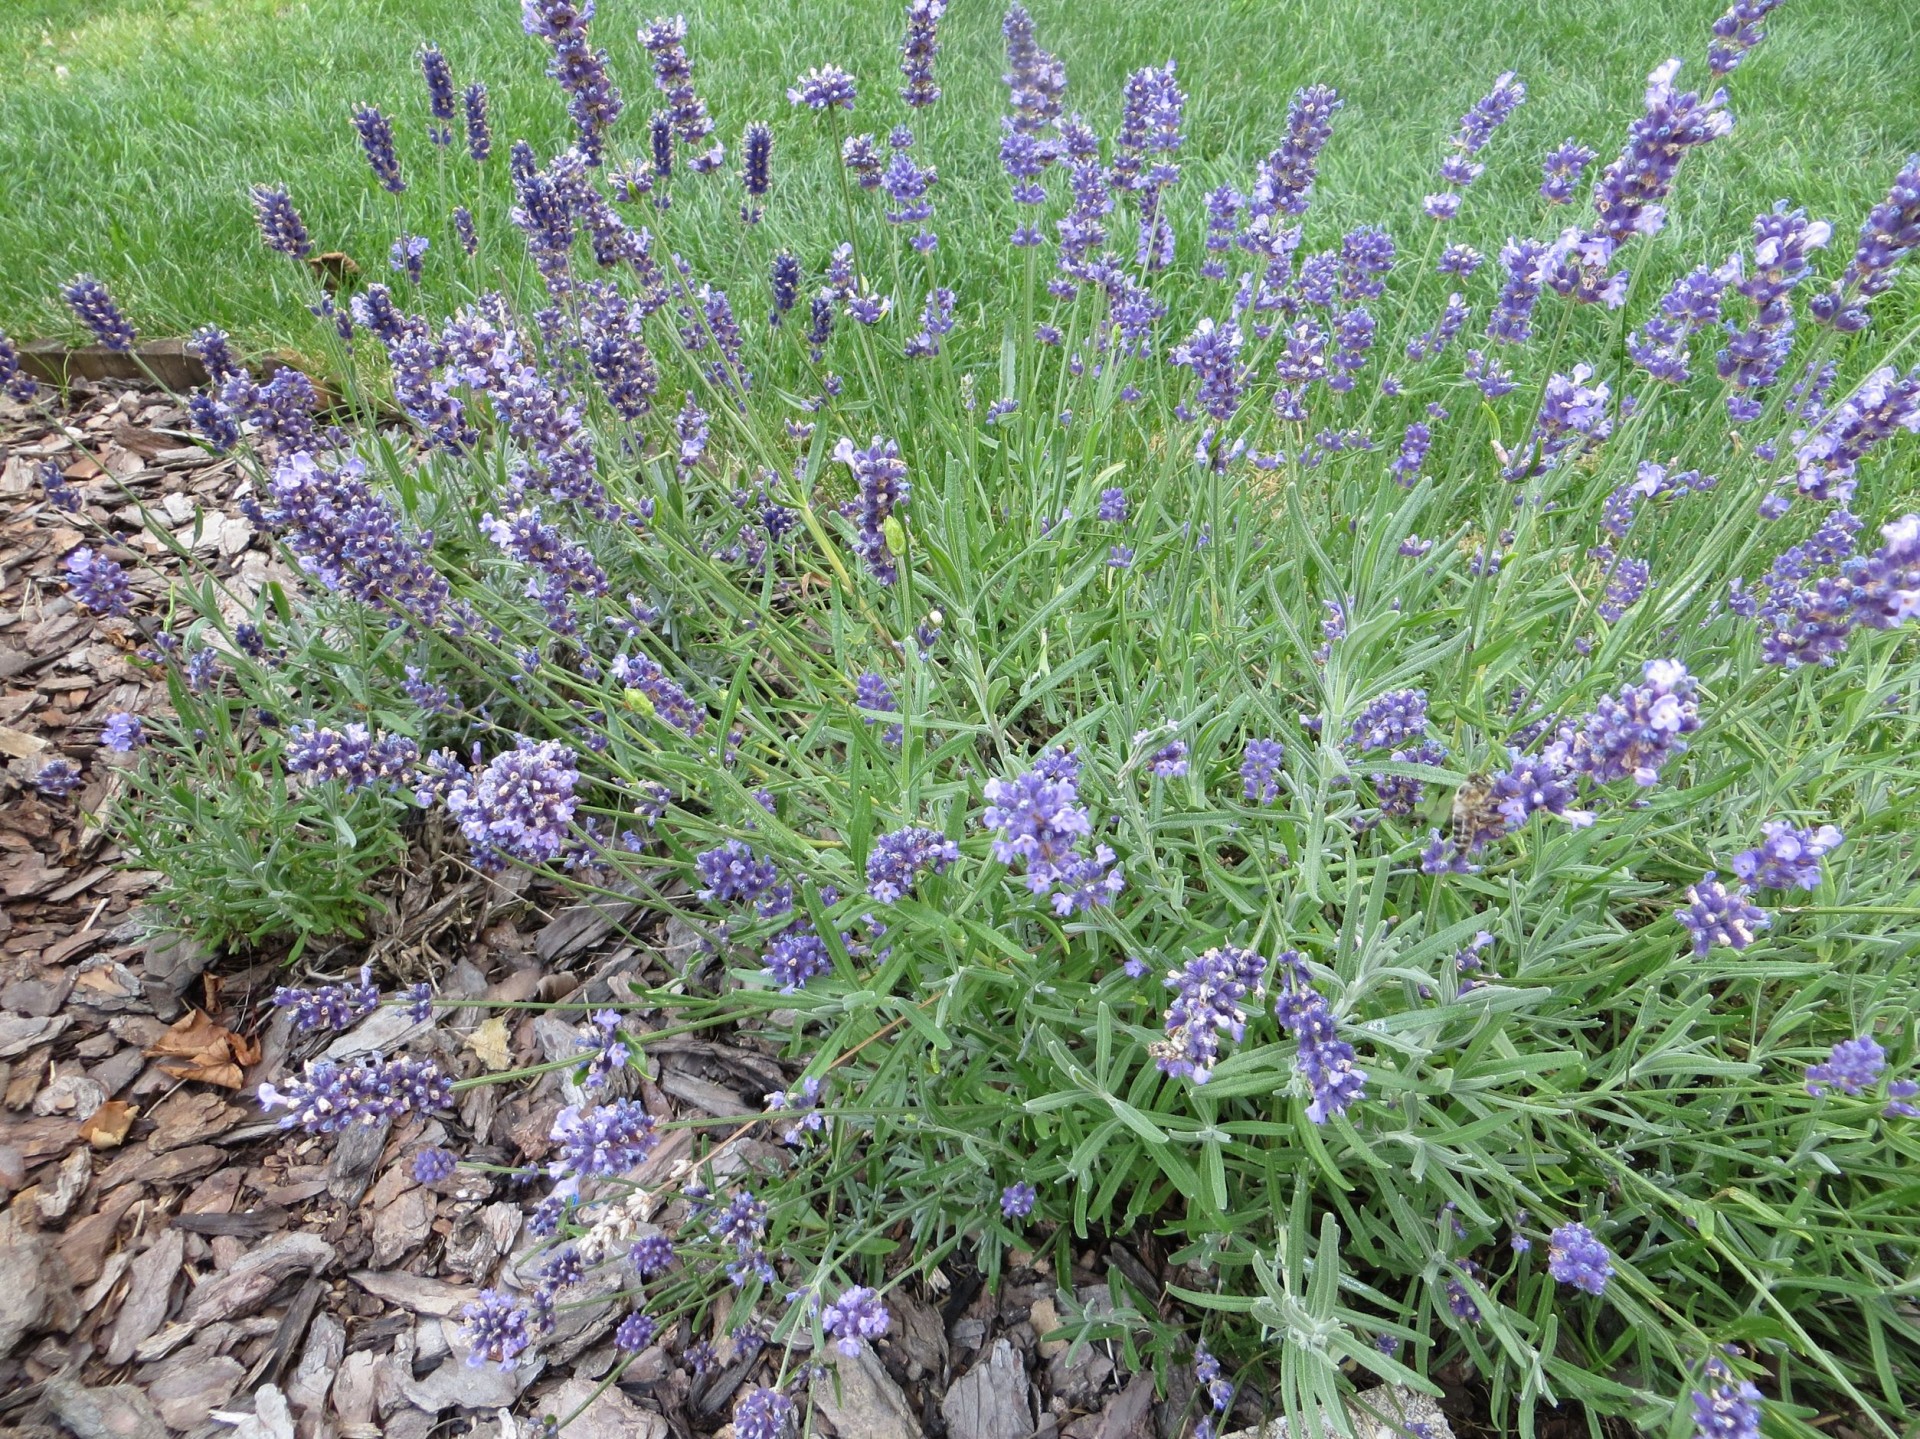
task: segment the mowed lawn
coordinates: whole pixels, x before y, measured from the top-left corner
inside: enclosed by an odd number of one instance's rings
[[[522,36],[517,0],[9,0],[0,6],[0,326],[20,338],[74,333],[55,287],[80,269],[105,279],[145,335],[176,334],[212,320],[252,346],[311,344],[303,277],[257,243],[245,194],[250,182],[289,184],[318,241],[378,270],[400,229],[434,238],[428,288],[473,286],[486,278],[453,263],[446,214],[465,199],[488,230],[506,226],[505,142],[523,136],[546,154],[569,133],[539,45]],[[1242,0],[1031,0],[1042,42],[1068,65],[1069,104],[1110,134],[1127,70],[1174,56],[1190,95],[1181,243],[1192,254],[1202,185],[1248,182],[1253,162],[1276,142],[1291,91],[1310,81],[1333,83],[1345,97],[1307,238],[1318,245],[1356,222],[1384,223],[1407,245],[1425,233],[1418,205],[1459,113],[1505,68],[1519,71],[1531,98],[1484,157],[1490,165],[1450,236],[1494,251],[1507,234],[1558,227],[1534,194],[1540,155],[1569,135],[1610,156],[1637,107],[1646,72],[1670,53],[1688,58],[1683,76],[1705,82],[1704,43],[1722,0]],[[1892,0],[1793,0],[1772,19],[1769,39],[1732,78],[1737,131],[1686,168],[1665,249],[1673,260],[1709,259],[1705,236],[1737,233],[1752,210],[1783,196],[1835,221],[1839,250],[1920,139],[1920,9]],[[855,127],[893,123],[902,6],[894,0],[713,0],[686,6],[696,78],[735,160],[743,124],[769,118],[777,127],[775,210],[763,231],[825,251],[840,236],[827,130],[786,103],[785,85],[804,66],[835,60],[859,75],[865,97]],[[1012,263],[998,236],[1010,210],[994,156],[1004,93],[999,0],[953,0],[938,71],[947,98],[921,121],[922,156],[941,167],[936,199],[943,258],[974,303],[987,303]],[[486,173],[428,146],[415,48],[438,41],[462,82],[482,78],[493,94],[497,144]],[[613,143],[616,158],[641,151],[657,96],[635,29],[658,11],[644,0],[601,0],[594,27],[628,103]],[[716,261],[742,258],[735,181],[713,176],[674,218],[674,243]],[[347,118],[355,101],[377,103],[395,117],[411,187],[397,202],[370,183]]]

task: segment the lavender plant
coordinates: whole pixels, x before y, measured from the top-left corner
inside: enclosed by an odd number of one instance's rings
[[[207,444],[242,454],[266,526],[306,585],[257,598],[196,581],[150,644],[179,717],[102,736],[137,768],[122,826],[191,904],[204,816],[179,808],[208,771],[344,825],[356,862],[380,864],[427,826],[486,874],[529,867],[581,897],[617,893],[695,927],[703,953],[585,1015],[576,1079],[530,1223],[543,1248],[466,1311],[474,1362],[521,1363],[589,1272],[613,1273],[631,1308],[615,1340],[625,1363],[669,1332],[759,1356],[734,1418],[750,1439],[787,1433],[812,1376],[889,1334],[888,1292],[964,1249],[991,1277],[1010,1251],[1151,1236],[1173,1277],[1156,1293],[1116,1266],[1111,1313],[1066,1328],[1124,1342],[1132,1366],[1203,1370],[1197,1434],[1240,1399],[1315,1426],[1362,1374],[1419,1385],[1463,1365],[1525,1431],[1552,1402],[1673,1432],[1744,1433],[1811,1395],[1890,1435],[1920,1382],[1920,1345],[1895,1300],[1910,1281],[1915,887],[1888,797],[1914,781],[1920,516],[1906,512],[1920,388],[1898,306],[1920,230],[1916,160],[1825,274],[1835,222],[1769,204],[1705,266],[1664,225],[1668,201],[1735,121],[1730,93],[1682,88],[1695,68],[1715,82],[1763,39],[1752,4],[1658,65],[1609,162],[1576,139],[1532,157],[1509,144],[1523,80],[1488,76],[1452,136],[1430,137],[1444,191],[1380,201],[1375,222],[1339,233],[1315,209],[1319,162],[1343,120],[1334,88],[1302,89],[1253,175],[1210,174],[1183,146],[1189,72],[1161,56],[1112,96],[1080,96],[1021,5],[1007,12],[1001,201],[1023,283],[990,310],[963,301],[969,256],[939,238],[942,2],[905,7],[899,88],[823,56],[742,124],[741,169],[730,174],[677,17],[640,29],[665,110],[628,122],[586,6],[523,0],[574,128],[569,148],[465,169],[460,210],[427,209],[455,82],[429,61],[430,139],[361,106],[353,124],[397,216],[396,269],[481,246],[489,286],[433,316],[410,285],[314,304],[360,425],[317,423],[310,394],[227,361],[193,409]],[[781,1055],[787,1084],[742,1116],[662,1120],[611,1088],[660,1030],[694,1020],[751,1034]],[[261,1093],[283,1123],[321,1132],[448,1104],[456,1089],[501,1078],[406,1057],[312,1068]],[[836,246],[813,254],[795,240],[778,130],[804,123],[833,134]],[[210,930],[310,932],[317,914],[235,862],[199,902]],[[1482,221],[1468,187],[1493,164],[1543,173],[1555,234]],[[76,603],[131,615],[126,576],[89,548],[67,563]],[[296,257],[311,243],[288,183],[255,191],[265,244]],[[366,981],[275,1001],[319,1024],[365,1012]],[[68,298],[109,344],[125,330],[105,288],[83,276]],[[780,1165],[745,1173],[739,1142],[760,1133],[785,1146]],[[469,155],[490,153],[483,89],[468,91]]]

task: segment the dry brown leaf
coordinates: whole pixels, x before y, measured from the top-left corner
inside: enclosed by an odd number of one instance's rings
[[[195,1009],[171,1026],[147,1052],[149,1056],[178,1059],[181,1063],[161,1065],[165,1072],[177,1078],[207,1082],[238,1091],[244,1083],[244,1068],[257,1062],[260,1056],[259,1045],[221,1026],[205,1013]]]
[[[506,1017],[497,1015],[482,1022],[466,1042],[489,1071],[499,1072],[510,1068],[512,1063]]]
[[[139,1106],[120,1100],[109,1100],[79,1127],[79,1137],[98,1150],[117,1148],[123,1143],[140,1111]]]

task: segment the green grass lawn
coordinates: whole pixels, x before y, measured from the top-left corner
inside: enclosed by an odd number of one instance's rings
[[[311,346],[300,276],[258,244],[244,192],[257,180],[289,183],[317,239],[377,270],[400,227],[433,236],[440,256],[429,286],[452,282],[446,214],[458,195],[475,201],[484,226],[505,224],[505,141],[525,136],[545,153],[566,140],[566,121],[539,47],[521,34],[516,0],[8,0],[0,17],[0,326],[20,338],[73,333],[55,287],[78,269],[106,279],[144,335],[175,333],[214,320],[251,345]],[[1568,134],[1613,154],[1649,69],[1668,54],[1688,55],[1693,79],[1720,0],[1457,0],[1365,6],[1284,0],[1033,0],[1042,42],[1068,64],[1070,105],[1110,132],[1127,70],[1174,55],[1190,92],[1185,210],[1197,213],[1199,183],[1248,182],[1251,164],[1276,141],[1290,92],[1309,80],[1333,83],[1348,100],[1325,160],[1309,243],[1354,222],[1384,222],[1405,242],[1425,230],[1416,206],[1458,115],[1502,69],[1517,68],[1532,95],[1486,156],[1490,167],[1455,225],[1456,237],[1490,248],[1522,225],[1550,226],[1533,194],[1541,153]],[[1920,65],[1920,13],[1896,0],[1796,0],[1773,19],[1770,38],[1732,79],[1738,130],[1683,173],[1669,254],[1731,232],[1756,202],[1784,195],[1835,221],[1838,249],[1920,139]],[[829,247],[838,237],[823,130],[788,107],[784,86],[804,66],[834,59],[857,72],[867,93],[896,88],[901,6],[892,0],[714,1],[687,7],[697,82],[735,156],[742,125],[771,118],[779,135],[772,231]],[[972,257],[1007,254],[980,234],[1005,222],[1005,183],[995,168],[996,117],[1004,107],[998,1],[958,0],[944,25],[940,77],[949,97],[928,119],[921,142],[943,176],[936,198],[949,255],[968,255],[971,299],[989,303],[996,276]],[[473,168],[457,156],[441,176],[426,141],[415,45],[431,37],[448,53],[460,80],[485,79],[494,95],[498,149],[478,196]],[[616,156],[639,150],[656,96],[635,30],[657,6],[602,0],[595,25],[629,105],[613,141]],[[369,182],[347,115],[363,99],[394,114],[412,186],[397,206]],[[697,228],[717,259],[742,242],[730,185],[707,185],[715,224]]]

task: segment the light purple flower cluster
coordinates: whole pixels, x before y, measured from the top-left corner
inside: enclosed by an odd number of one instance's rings
[[[581,1080],[582,1088],[593,1089],[604,1087],[613,1076],[626,1068],[633,1052],[621,1027],[621,1015],[615,1010],[602,1010],[591,1014],[591,1028],[577,1039],[578,1046],[588,1053],[587,1067]]]
[[[1698,683],[1678,660],[1649,660],[1644,667],[1645,684],[1625,686],[1617,696],[1604,697],[1573,735],[1564,734],[1546,753],[1587,776],[1598,785],[1629,777],[1640,787],[1654,786],[1664,765],[1688,747],[1684,737],[1700,728],[1697,702],[1693,698]]]
[[[890,1326],[890,1314],[880,1296],[870,1288],[855,1286],[849,1288],[836,1300],[821,1309],[822,1329],[835,1340],[835,1348],[846,1357],[858,1357],[866,1342],[885,1336]]]
[[[1295,1068],[1306,1080],[1311,1097],[1306,1113],[1313,1124],[1324,1124],[1332,1116],[1343,1115],[1354,1101],[1365,1098],[1366,1071],[1357,1067],[1354,1047],[1338,1036],[1338,1023],[1326,998],[1315,988],[1302,955],[1294,949],[1281,953],[1275,965],[1277,975],[1276,1018],[1297,1042]]]
[[[1731,132],[1733,121],[1724,89],[1704,100],[1695,92],[1678,92],[1673,83],[1682,65],[1678,58],[1665,61],[1650,74],[1644,97],[1645,112],[1631,123],[1625,148],[1594,183],[1594,203],[1605,235],[1618,246],[1636,235],[1653,236],[1663,227],[1666,217],[1663,202],[1670,193],[1680,163],[1686,152]]]
[[[1558,1282],[1597,1296],[1603,1294],[1614,1271],[1609,1252],[1585,1224],[1570,1222],[1553,1229],[1549,1237],[1549,1274]]]
[[[907,26],[901,49],[901,72],[906,82],[900,91],[900,98],[908,107],[919,108],[931,105],[940,98],[941,90],[934,80],[933,66],[940,49],[938,27],[947,10],[949,0],[910,0],[905,9]]]
[[[445,1180],[455,1172],[459,1162],[458,1156],[450,1150],[439,1147],[429,1147],[416,1152],[411,1165],[411,1173],[416,1182],[423,1185],[431,1185]]]
[[[746,1391],[736,1405],[733,1417],[737,1439],[783,1439],[793,1422],[794,1406],[792,1400],[778,1390],[764,1386],[755,1386]]]
[[[1428,699],[1426,691],[1420,688],[1387,692],[1368,704],[1352,723],[1346,743],[1349,747],[1362,752],[1393,746],[1423,733],[1428,721]]]
[[[1003,1189],[1000,1202],[1003,1219],[1023,1219],[1031,1215],[1037,1201],[1037,1190],[1030,1182],[1020,1181]]]
[[[1762,1392],[1750,1382],[1736,1378],[1724,1359],[1716,1356],[1706,1364],[1704,1380],[1708,1388],[1691,1393],[1696,1439],[1760,1439]]]
[[[510,859],[539,865],[557,860],[564,849],[577,803],[574,791],[580,779],[573,750],[558,740],[540,742],[521,736],[515,749],[499,754],[476,775],[461,773],[448,786],[444,803],[470,845],[475,866],[485,869],[503,869]]]
[[[797,992],[814,978],[832,971],[832,959],[826,943],[808,923],[797,922],[782,929],[769,944],[763,962],[768,973],[784,993]]]
[[[384,784],[402,784],[419,758],[418,744],[403,736],[370,731],[367,725],[355,722],[340,730],[303,724],[290,728],[284,754],[285,767],[291,773],[310,775],[320,781],[339,780],[349,792]]]
[[[1110,847],[1099,844],[1090,858],[1080,851],[1080,842],[1092,834],[1092,823],[1078,796],[1079,759],[1058,747],[1042,756],[1032,769],[1010,781],[995,777],[985,784],[986,807],[981,822],[997,834],[991,843],[994,858],[1005,865],[1024,864],[1027,889],[1037,895],[1053,891],[1051,904],[1059,916],[1111,902],[1123,887],[1123,874]]]
[[[1502,478],[1513,484],[1568,463],[1607,438],[1612,429],[1610,386],[1606,382],[1588,383],[1593,377],[1593,369],[1584,363],[1576,365],[1570,374],[1555,373],[1549,377],[1530,437],[1502,470]]]
[[[39,388],[36,382],[21,369],[18,347],[4,332],[0,332],[0,392],[22,404],[30,403],[37,397]]]
[[[256,185],[251,189],[251,197],[263,242],[267,248],[294,258],[304,258],[312,252],[312,241],[285,188]]]
[[[276,988],[271,1001],[276,1008],[290,1010],[289,1019],[293,1029],[305,1032],[322,1029],[334,1031],[345,1030],[379,1006],[379,988],[371,982],[371,966],[362,966],[357,983],[347,981],[310,989],[284,986]]]
[[[1331,134],[1333,118],[1343,104],[1335,90],[1326,85],[1311,85],[1297,91],[1290,102],[1284,139],[1260,165],[1249,201],[1249,224],[1246,241],[1250,249],[1274,238],[1282,216],[1296,217],[1305,214],[1310,204],[1320,154]]]
[[[1453,149],[1440,166],[1440,177],[1448,188],[1443,192],[1426,196],[1424,207],[1429,216],[1437,220],[1451,219],[1458,211],[1461,192],[1484,172],[1484,165],[1473,158],[1484,148],[1497,128],[1505,122],[1526,98],[1526,87],[1509,71],[1498,77],[1490,91],[1463,116],[1452,143]]]
[[[939,874],[960,857],[957,844],[939,831],[925,828],[907,827],[880,837],[869,854],[866,865],[868,892],[877,903],[892,904],[911,892],[919,875],[928,871]]]
[[[130,753],[142,747],[147,738],[141,718],[137,715],[126,712],[115,712],[108,716],[103,726],[100,741],[103,747],[115,753]]]
[[[593,49],[586,32],[595,10],[595,0],[522,0],[523,29],[530,35],[545,39],[554,52],[547,73],[569,97],[568,112],[578,134],[577,152],[589,167],[601,164],[605,132],[620,116],[625,106],[608,73],[606,51]]]
[[[887,529],[897,510],[907,505],[911,490],[905,462],[900,459],[898,445],[891,439],[876,435],[868,448],[859,450],[850,438],[841,438],[834,451],[834,458],[852,468],[860,492],[851,509],[857,525],[857,548],[876,579],[883,585],[891,585],[899,578]]]
[[[640,28],[638,39],[651,56],[656,86],[668,101],[668,111],[655,122],[655,161],[662,175],[671,167],[671,147],[660,144],[667,131],[690,149],[699,151],[690,158],[688,168],[696,174],[717,171],[724,161],[724,146],[717,141],[706,145],[715,128],[703,100],[696,94],[692,82],[692,68],[684,43],[687,31],[685,16],[656,19]]]
[[[1690,378],[1688,344],[1691,336],[1720,322],[1723,294],[1731,274],[1726,269],[1710,270],[1701,266],[1675,279],[1659,303],[1658,310],[1628,341],[1628,352],[1635,364],[1656,380],[1673,385],[1683,384]]]
[[[838,108],[850,111],[854,109],[857,96],[857,86],[853,77],[837,65],[829,64],[811,69],[786,91],[789,101],[796,105],[804,105],[817,112]]]
[[[1870,322],[1863,302],[1890,289],[1902,261],[1920,247],[1920,154],[1911,156],[1893,184],[1887,199],[1875,207],[1862,225],[1854,254],[1842,276],[1828,291],[1814,298],[1809,307],[1814,318],[1846,333],[1861,330]]]
[[[430,535],[415,541],[405,536],[391,503],[374,494],[365,479],[365,463],[353,458],[326,468],[312,454],[302,451],[284,455],[273,471],[264,522],[281,532],[305,571],[328,588],[433,629],[439,622],[451,590],[426,559]]]
[[[506,1370],[514,1368],[520,1355],[531,1346],[533,1339],[530,1313],[525,1305],[504,1291],[490,1288],[480,1291],[475,1300],[464,1305],[461,1338],[470,1350],[467,1363],[475,1368],[491,1362]]]
[[[1243,335],[1239,325],[1231,321],[1221,326],[1208,316],[1202,319],[1189,337],[1170,352],[1170,363],[1192,370],[1197,383],[1194,403],[1217,423],[1223,424],[1232,419],[1242,399],[1246,375],[1240,363]]]
[[[660,665],[645,654],[636,653],[617,658],[610,668],[615,678],[630,690],[643,697],[660,719],[689,738],[695,737],[704,725],[707,713],[685,690],[668,676]]]
[[[1268,806],[1276,799],[1279,791],[1278,775],[1284,756],[1284,747],[1277,739],[1258,737],[1246,741],[1240,773],[1243,783],[1243,799]]]
[[[1822,858],[1843,842],[1842,831],[1829,823],[1813,828],[1800,828],[1785,820],[1773,820],[1762,824],[1764,840],[1761,846],[1737,854],[1731,867],[1740,879],[1762,888],[1781,889],[1793,888],[1816,889],[1820,883]]]
[[[1532,336],[1531,317],[1542,288],[1549,245],[1526,237],[1507,240],[1499,255],[1507,277],[1485,331],[1489,338],[1505,344],[1522,344]]]
[[[453,1101],[452,1081],[430,1062],[403,1056],[388,1058],[372,1056],[346,1064],[324,1059],[309,1062],[302,1077],[278,1086],[263,1082],[256,1093],[263,1109],[283,1107],[290,1111],[279,1120],[281,1128],[298,1127],[312,1134],[332,1133],[354,1123],[372,1126],[408,1112],[423,1112],[450,1107]]]
[[[1268,960],[1256,951],[1231,945],[1212,948],[1190,959],[1183,970],[1169,970],[1164,986],[1176,992],[1165,1019],[1166,1039],[1152,1044],[1149,1051],[1161,1072],[1205,1085],[1219,1060],[1223,1034],[1237,1042],[1243,1038],[1248,1017],[1244,1002],[1262,995]]]
[[[772,860],[762,858],[742,840],[734,839],[696,855],[695,869],[704,887],[698,893],[702,902],[713,905],[757,903],[778,886],[778,870]]]
[[[1546,156],[1543,162],[1543,178],[1540,190],[1541,197],[1553,204],[1565,204],[1571,201],[1572,193],[1587,168],[1597,157],[1597,153],[1570,137]]]
[[[92,613],[105,617],[126,617],[131,615],[134,596],[127,572],[120,564],[83,545],[69,554],[64,561],[64,575],[74,602]]]
[[[619,1177],[641,1163],[659,1143],[655,1120],[638,1101],[622,1098],[588,1108],[568,1106],[557,1114],[549,1136],[557,1149],[557,1157],[547,1167],[554,1178]]]
[[[1687,889],[1688,904],[1676,911],[1676,919],[1690,932],[1694,958],[1704,958],[1715,945],[1724,945],[1738,951],[1746,949],[1754,940],[1758,931],[1771,927],[1771,917],[1764,911],[1748,902],[1749,888],[1745,884],[1730,892],[1718,879],[1715,871],[1708,871],[1700,881]]]

